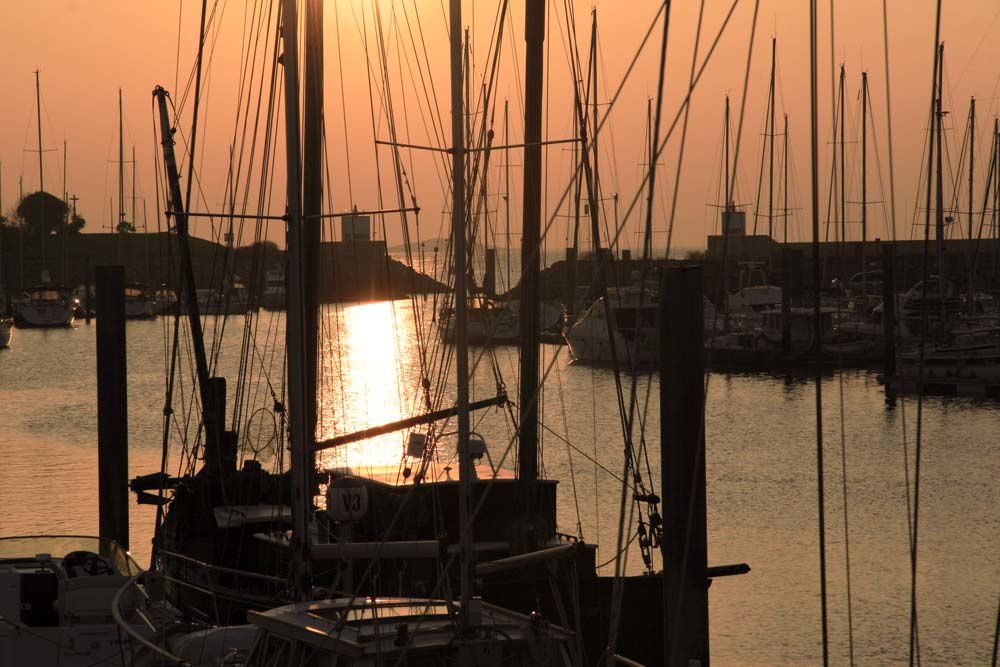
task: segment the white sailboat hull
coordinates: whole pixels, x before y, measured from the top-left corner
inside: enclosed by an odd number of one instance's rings
[[[19,318],[24,326],[35,327],[60,327],[72,325],[75,315],[73,306],[59,302],[49,302],[47,303],[31,303],[18,305],[17,312]]]

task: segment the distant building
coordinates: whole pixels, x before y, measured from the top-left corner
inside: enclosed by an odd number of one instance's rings
[[[344,243],[367,242],[371,240],[371,227],[370,216],[362,215],[347,215],[342,218],[342,240]]]
[[[742,236],[746,234],[746,216],[745,212],[736,210],[730,208],[724,211],[722,215],[724,229],[726,233],[731,236],[738,235]]]

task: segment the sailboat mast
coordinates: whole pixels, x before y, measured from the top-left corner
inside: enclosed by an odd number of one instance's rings
[[[843,244],[846,243],[846,151],[845,122],[846,72],[845,67],[842,63],[840,70],[839,116],[840,148],[840,203],[841,231],[840,238],[842,253],[844,248]]]
[[[653,202],[651,190],[647,195],[647,209],[645,218],[646,222],[643,232],[643,242],[641,256],[644,263],[652,259],[651,252],[651,241],[652,231],[651,227]],[[650,181],[655,173],[653,162],[655,160],[653,143],[652,108],[652,98],[647,98],[646,122],[647,160],[647,169],[651,174]]]
[[[180,302],[186,307],[194,352],[198,386],[203,406],[207,406],[210,402],[208,386],[209,382],[209,374],[196,290],[193,266],[189,242],[189,231],[188,218],[180,186],[180,179],[174,151],[173,133],[169,119],[166,100],[168,92],[158,85],[153,94],[156,99],[160,122],[160,133],[165,171],[169,189],[171,215],[174,219],[174,228],[177,234],[180,254],[182,275]],[[213,429],[206,423],[206,433],[213,434]],[[210,463],[212,459],[206,453],[205,461]],[[211,413],[205,408],[206,421]]]
[[[970,100],[969,125],[970,129],[969,148],[969,173],[968,196],[968,239],[971,241],[973,237],[973,213],[974,165],[974,160],[976,113],[975,114],[976,102],[974,96]]]
[[[591,163],[593,187],[593,203],[600,207],[599,155],[598,140],[599,115],[598,108],[598,72],[597,49],[597,10],[595,6],[592,11],[591,49],[592,91],[592,128],[591,139],[593,159]],[[599,211],[595,211],[593,215],[596,220]]]
[[[936,105],[937,110],[934,128],[937,148],[935,170],[936,212],[935,211],[937,262],[939,279],[943,278],[944,221],[943,200],[943,145],[942,141],[943,135],[943,68],[944,47],[942,43],[939,47],[939,68],[937,73],[938,79]],[[942,314],[944,314],[944,301],[942,297]]]
[[[323,196],[323,180],[324,74],[323,57],[324,51],[323,0],[309,0],[306,4],[305,64],[302,156],[303,160],[302,187],[303,270],[305,278],[303,286],[303,305],[305,348],[305,405],[309,443],[304,453],[302,464],[310,474],[315,469],[313,444],[317,422],[318,408],[317,404],[319,315],[319,249],[321,241]]]
[[[138,219],[136,213],[136,189],[135,148],[133,144],[131,152],[132,177],[131,188],[131,224],[133,230],[137,229],[137,225]]]
[[[867,240],[867,116],[868,94],[868,84],[867,71],[862,72],[862,116],[861,120],[862,130],[861,135],[862,157],[861,186],[862,190],[861,205],[861,228],[862,250],[862,272],[864,269],[864,244]]]
[[[67,275],[66,250],[65,244],[69,221],[69,206],[67,182],[67,141],[64,139],[63,154],[63,201],[65,208],[62,222],[63,226],[60,232],[61,276],[61,281],[64,285],[68,285]]]
[[[788,116],[786,112],[784,115],[783,136],[783,175],[782,179],[783,201],[783,239],[784,243],[788,244],[788,216],[789,218],[788,195],[789,186],[788,177],[788,163],[789,159],[788,150]]]
[[[302,216],[301,161],[297,20],[296,0],[281,0],[281,27],[283,46],[286,157],[287,213],[286,233],[288,286],[287,297],[286,342],[288,365],[288,384],[290,455],[290,475],[292,495],[291,582],[297,599],[306,599],[311,588],[311,566],[309,550],[308,531],[312,516],[311,487],[311,472],[304,464],[311,459],[310,444],[314,434],[310,434],[306,409],[307,377],[303,255],[304,237]]]
[[[545,20],[545,0],[527,0],[525,8],[525,132],[521,287],[520,294],[520,409],[518,471],[521,482],[535,481],[538,477],[537,444],[540,323],[539,318],[539,298],[542,154],[541,142]]]
[[[775,125],[775,79],[776,57],[776,38],[772,38],[770,82],[770,89],[769,96],[770,100],[768,140],[769,140],[769,187],[768,210],[768,238],[773,238],[773,226],[774,210],[773,205],[774,183],[774,147]]]
[[[43,154],[42,143],[41,108],[40,103],[40,73],[37,69],[34,73],[36,80],[36,111],[37,127],[39,183],[39,193],[44,193],[44,188]],[[42,277],[45,277],[46,266],[45,243],[47,234],[44,229],[45,221],[44,219],[45,215],[44,203],[42,203],[42,219],[43,231],[41,235]],[[44,202],[41,198],[39,201]]]
[[[119,102],[119,156],[118,165],[119,169],[118,188],[118,218],[119,222],[117,230],[120,233],[124,231],[126,219],[125,208],[124,179],[124,162],[123,139],[123,112],[122,91],[120,88],[118,92]],[[120,244],[116,244],[118,252],[120,262]]]
[[[724,211],[728,212],[730,209],[732,193],[731,194],[730,172],[729,168],[730,164],[730,104],[729,96],[726,94],[725,101],[724,124],[724,154],[725,190]],[[723,216],[723,235],[726,235],[725,220],[725,216]]]
[[[509,153],[505,153],[504,168],[505,192],[505,209],[506,243],[505,256],[506,254],[506,284],[508,290],[511,286],[511,251],[510,198],[510,158]],[[504,144],[510,146],[509,127],[508,102],[505,98],[504,105]]]
[[[38,166],[39,170],[39,191],[44,192],[43,154],[42,145],[42,131],[40,105],[40,73],[37,69],[34,73],[36,80],[36,104],[37,126],[37,140],[39,160]]]
[[[455,321],[457,430],[459,459],[460,595],[463,611],[467,612],[472,595],[471,510],[471,488],[472,464],[469,446],[470,419],[469,414],[469,382],[468,375],[466,230],[465,132],[463,124],[463,41],[461,0],[450,0],[450,65],[452,136],[452,224],[455,282]],[[468,614],[463,612],[463,623],[469,623]]]

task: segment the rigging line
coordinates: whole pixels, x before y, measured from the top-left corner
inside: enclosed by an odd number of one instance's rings
[[[918,385],[914,474],[910,585],[910,607],[909,666],[913,667],[919,661],[917,643],[918,608],[917,597],[917,573],[919,538],[920,469],[922,448],[922,422],[923,412],[925,351],[929,316],[928,309],[924,307],[922,330],[918,348]],[[932,177],[935,140],[935,122],[940,130],[941,119],[941,73],[943,69],[941,61],[943,46],[940,41],[941,15],[941,0],[936,0],[934,50],[931,96],[931,127],[927,168],[927,188],[924,237],[923,261],[922,302],[927,300],[928,277]],[[941,158],[941,146],[937,146],[937,160]],[[939,209],[937,216],[943,215]]]
[[[756,30],[757,28],[760,0],[755,0],[753,16],[744,76],[743,87],[741,98],[740,112],[738,120],[736,139],[734,150],[733,163],[731,173],[731,179],[734,184],[736,182],[745,114],[746,103],[748,96],[748,88]]]
[[[829,666],[829,639],[828,634],[824,489],[823,464],[822,387],[820,304],[819,210],[818,155],[817,43],[817,0],[810,0],[810,128],[811,150],[811,197],[814,298],[814,314],[817,331],[814,336],[815,358],[815,390],[817,477],[817,492],[821,597],[822,654],[824,667]]]
[[[347,97],[345,92],[340,29],[339,13],[337,0],[334,0],[334,16],[335,32],[337,48],[337,59],[340,83],[341,100],[342,120],[344,131],[344,145],[346,161],[348,166],[347,173],[348,190],[349,202],[352,207],[356,203],[353,194],[351,171],[349,167],[351,163],[350,155],[349,138],[350,137],[346,112]]]
[[[893,146],[891,100],[891,94],[889,48],[889,37],[887,0],[883,0],[883,39],[885,74],[886,114],[886,120],[888,144],[889,196],[890,202],[889,210],[891,235],[892,240],[896,241],[896,221]]]
[[[654,152],[657,158],[664,149],[682,115],[684,110],[689,104],[695,88],[700,80],[718,45],[740,0],[733,0],[731,5],[699,68],[693,85],[684,98],[663,140]],[[659,12],[647,32],[622,80],[608,104],[608,108],[598,126],[598,132],[603,127],[618,99],[624,85],[659,17]],[[648,177],[648,171],[638,186],[636,193],[632,198],[626,211],[620,222],[616,226],[615,243],[618,240],[630,216],[645,185],[645,181]],[[545,228],[543,237],[556,219],[554,214],[549,220]],[[560,200],[560,205],[567,195],[572,185],[571,181],[565,189]]]

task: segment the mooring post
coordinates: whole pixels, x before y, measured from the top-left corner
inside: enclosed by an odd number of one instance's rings
[[[704,373],[702,268],[693,266],[667,268],[662,274],[659,312],[660,332],[660,389],[662,498],[664,513],[664,531],[661,548],[663,562],[664,664],[670,667],[707,667],[709,663],[707,539],[704,413]]]
[[[98,266],[94,271],[97,323],[96,327],[98,428],[99,520],[99,537],[113,540],[125,549],[129,549],[128,494],[128,438],[124,270],[120,266]]]
[[[884,375],[887,385],[896,373],[896,325],[895,308],[896,304],[895,293],[894,266],[894,247],[892,243],[887,243],[882,246],[882,273],[883,315],[882,319],[884,346]]]

